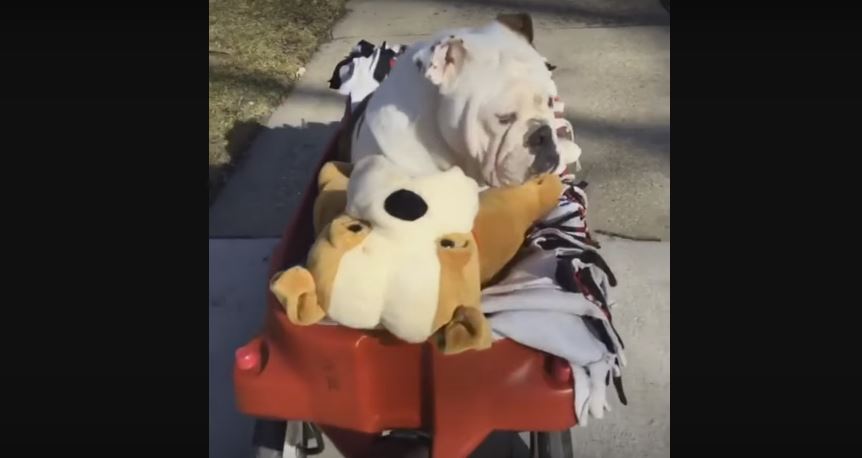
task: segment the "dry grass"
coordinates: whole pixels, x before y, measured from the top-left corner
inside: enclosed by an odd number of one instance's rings
[[[333,24],[344,12],[344,0],[209,0],[209,127],[210,201],[223,183],[230,168],[255,131],[247,127],[265,119],[285,96],[297,77],[297,72],[311,56],[319,44],[326,39]]]

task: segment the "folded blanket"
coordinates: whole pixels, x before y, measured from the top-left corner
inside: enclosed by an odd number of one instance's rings
[[[622,403],[627,403],[622,387],[621,370],[625,363],[622,340],[613,325],[610,310],[613,304],[609,288],[616,285],[616,278],[598,252],[599,245],[591,239],[586,223],[587,197],[583,190],[585,183],[575,184],[573,175],[564,177],[565,188],[557,207],[530,231],[524,246],[506,275],[500,282],[483,290],[482,307],[488,317],[496,339],[507,338],[567,360],[572,368],[575,381],[575,410],[580,424],[586,426],[589,415],[601,419],[610,408],[606,396],[606,388],[612,380]]]

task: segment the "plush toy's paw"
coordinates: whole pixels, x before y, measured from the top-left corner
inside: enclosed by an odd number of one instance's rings
[[[539,207],[544,212],[548,212],[555,207],[561,194],[562,194],[564,187],[560,177],[554,174],[544,174],[532,179],[531,184],[537,187],[537,196],[539,203]],[[545,216],[543,214],[539,216]]]
[[[563,186],[561,179],[557,174],[547,173],[535,177],[530,180],[530,183],[537,187],[541,193],[554,193],[551,191],[557,191],[562,192]]]
[[[342,252],[347,251],[357,246],[367,237],[370,232],[370,227],[367,223],[352,217],[345,215],[341,215],[333,220],[329,227],[327,237],[330,244]]]
[[[444,354],[455,354],[470,350],[481,350],[490,348],[492,343],[490,325],[479,308],[462,306],[457,308],[451,321],[442,329],[440,348]]]
[[[318,303],[315,283],[311,273],[306,269],[298,266],[276,274],[270,284],[270,289],[284,308],[289,320],[295,325],[309,325],[317,323],[325,317],[325,312]]]

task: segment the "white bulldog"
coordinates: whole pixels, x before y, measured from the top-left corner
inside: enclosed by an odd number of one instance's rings
[[[546,61],[532,46],[532,22],[528,14],[501,16],[487,26],[444,31],[430,40],[410,45],[368,101],[351,131],[350,148],[351,161],[355,162],[369,155],[382,154],[414,176],[437,173],[457,165],[480,185],[496,187],[519,184],[538,174],[562,169],[578,160],[581,149],[574,143],[570,125],[554,113],[559,113],[557,89]]]

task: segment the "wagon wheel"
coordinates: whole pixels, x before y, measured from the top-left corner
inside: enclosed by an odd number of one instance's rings
[[[256,420],[255,423],[252,441],[254,446],[252,458],[282,458],[282,452],[285,438],[286,426],[286,422],[282,421]]]
[[[569,429],[556,432],[530,432],[530,458],[574,458],[573,448],[571,434]]]
[[[266,447],[260,446],[255,446],[252,457],[255,458],[283,458],[283,452],[280,450],[271,449]]]
[[[258,420],[255,425],[253,441],[254,447],[254,458],[294,458],[298,456],[308,457],[320,454],[325,449],[321,431],[314,424],[305,422],[298,422],[270,421]]]

